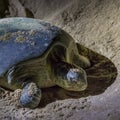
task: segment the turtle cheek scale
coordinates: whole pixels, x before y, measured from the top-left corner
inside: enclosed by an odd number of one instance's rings
[[[71,73],[73,78],[74,79],[70,80],[70,85],[72,86],[71,89],[73,91],[82,91],[86,89],[87,87],[87,77],[85,76],[87,76],[85,71],[81,68],[76,68],[78,69],[73,69],[68,72],[67,75],[68,77],[68,74],[71,78]]]
[[[87,83],[86,72],[81,68],[77,69],[79,68],[72,68],[74,69],[70,69],[68,72],[66,76],[67,76],[67,80],[70,81],[71,86],[73,83],[74,91],[81,91],[86,89],[87,85]]]

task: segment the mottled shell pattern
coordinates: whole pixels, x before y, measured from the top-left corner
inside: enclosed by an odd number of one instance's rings
[[[50,46],[54,39],[60,31],[60,28],[50,25],[50,24],[43,21],[37,19],[23,18],[15,17],[17,18],[9,18],[1,19],[0,22],[0,76],[2,76],[9,68],[22,61],[30,59],[36,57],[40,56],[45,53],[45,52]]]

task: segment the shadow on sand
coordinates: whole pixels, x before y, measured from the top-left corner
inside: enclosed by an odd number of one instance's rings
[[[90,59],[91,63],[92,64],[90,68],[85,69],[88,77],[88,86],[86,90],[81,92],[75,92],[67,91],[57,86],[56,86],[49,88],[42,89],[42,98],[39,107],[44,107],[48,104],[57,100],[62,100],[70,98],[77,98],[86,97],[90,95],[97,95],[103,93],[115,80],[117,76],[117,70],[114,64],[107,58],[87,48],[82,46],[82,45],[77,44],[78,49],[80,54],[81,54],[88,57]]]

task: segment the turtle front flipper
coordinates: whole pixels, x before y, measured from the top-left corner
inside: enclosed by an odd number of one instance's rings
[[[22,91],[20,99],[20,104],[24,107],[30,108],[34,108],[38,106],[40,102],[41,98],[41,89],[39,88],[38,87],[35,83],[32,82],[30,83],[25,84],[25,85]]]
[[[86,68],[90,67],[91,64],[89,59],[86,57],[80,54],[79,55],[78,49],[76,43],[73,42],[68,49],[67,60],[69,63],[76,65],[79,67]]]
[[[90,62],[88,58],[81,55],[77,53],[73,52],[71,56],[71,60],[72,64],[76,65],[83,68],[87,68],[90,67],[91,63],[90,65]]]
[[[7,73],[7,78],[9,85],[10,88],[14,90],[19,88],[23,88],[20,98],[20,104],[24,107],[30,108],[34,108],[37,107],[40,102],[41,96],[41,89],[36,85],[37,84],[32,82],[35,78],[29,75],[28,76],[29,72],[25,72],[25,70],[24,72],[25,68],[19,66],[15,66],[11,68],[10,68],[8,72]]]
[[[61,87],[67,90],[72,91],[82,91],[86,89],[87,85],[87,76],[85,71],[81,68],[68,63],[63,61],[54,61],[53,64],[53,70],[55,81],[56,84]]]

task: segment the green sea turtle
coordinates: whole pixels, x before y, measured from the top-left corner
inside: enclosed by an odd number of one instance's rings
[[[0,86],[14,90],[19,88],[23,88],[20,98],[20,104],[25,107],[33,108],[37,107],[40,102],[41,96],[41,88],[51,87],[52,86],[57,85],[67,90],[72,91],[81,91],[86,89],[87,85],[87,78],[86,73],[83,69],[90,66],[90,61],[84,56],[79,54],[76,44],[72,37],[67,33],[63,30],[46,22],[36,19],[16,17],[17,18],[6,18],[0,20]]]

